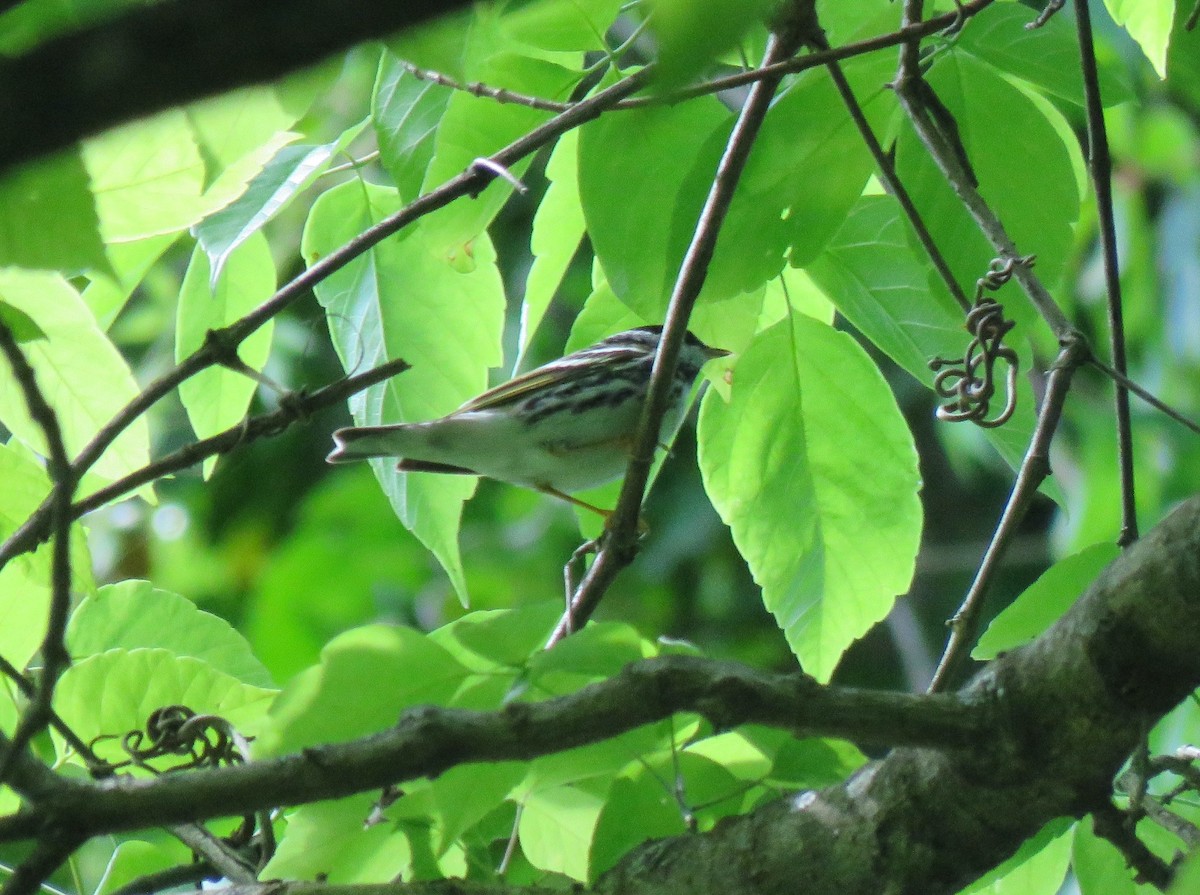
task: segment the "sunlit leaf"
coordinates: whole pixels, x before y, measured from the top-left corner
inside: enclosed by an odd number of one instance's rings
[[[78,152],[71,150],[15,169],[0,180],[0,266],[15,266],[37,269],[56,269],[72,272],[107,266],[99,230],[100,225],[87,174]]]
[[[1141,48],[1154,67],[1160,78],[1166,78],[1167,52],[1176,4],[1175,0],[1105,0],[1105,5],[1116,23],[1124,27]]]
[[[461,273],[425,237],[422,224],[384,242],[316,286],[316,294],[326,310],[333,341],[346,370],[354,373],[394,358],[405,358],[413,367],[401,377],[352,397],[350,407],[359,426],[431,419],[450,412],[486,387],[488,367],[499,365],[504,303],[503,289],[491,244],[484,235],[472,244],[473,269]],[[401,521],[438,557],[463,601],[466,595],[457,538],[462,503],[475,489],[472,477],[397,473],[392,462],[382,460],[371,463]],[[400,207],[396,191],[350,182],[325,193],[313,208],[304,236],[303,251],[309,265]]]
[[[728,403],[710,393],[703,402],[700,420],[700,463],[707,490],[763,591],[763,596],[806,672],[827,680],[845,649],[888,612],[896,595],[905,591],[911,578],[921,525],[916,457],[908,431],[882,375],[851,338],[805,316],[796,314],[761,334],[739,360],[733,374],[732,400]]]
[[[0,272],[0,299],[31,317],[47,338],[27,343],[24,348],[47,402],[55,409],[69,455],[75,455],[115,413],[137,394],[138,388],[123,357],[103,333],[75,290],[58,275],[10,270]],[[148,463],[149,445],[146,417],[138,417],[110,446],[94,467],[94,474],[111,481]],[[46,450],[42,430],[29,416],[20,391],[12,381],[8,366],[0,366],[0,421],[22,441],[44,455]]]
[[[210,331],[220,329],[240,319],[271,296],[276,286],[275,270],[269,246],[261,234],[256,234],[231,253],[215,288],[210,290],[209,258],[197,245],[181,286],[177,310],[175,353],[177,363],[204,345]],[[197,437],[205,438],[237,424],[244,416],[259,383],[242,372],[216,366],[200,372],[179,385],[179,394]],[[237,358],[253,370],[261,372],[269,356],[274,324],[270,320],[237,346]],[[205,466],[206,473],[212,469],[213,457]]]
[[[68,626],[66,639],[68,650],[75,661],[116,648],[128,650],[145,647],[169,649],[176,656],[191,656],[248,684],[260,687],[274,686],[269,673],[253,655],[246,640],[222,618],[201,610],[186,597],[154,587],[149,581],[130,580],[101,587],[95,595],[84,600],[73,612]]]

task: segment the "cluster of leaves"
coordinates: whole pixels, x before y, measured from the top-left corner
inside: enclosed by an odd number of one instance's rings
[[[477,195],[430,212],[314,284],[334,349],[347,375],[402,357],[413,369],[351,398],[350,411],[359,425],[436,418],[481,391],[504,360],[506,316],[516,320],[516,366],[523,362],[571,265],[590,261],[590,287],[568,335],[567,351],[626,328],[660,320],[737,110],[713,91],[672,103],[659,94],[559,134],[550,107],[606,88],[634,69],[635,39],[614,52],[605,39],[621,10],[618,1],[547,2],[490,5],[352,54],[347,64],[171,111],[114,130],[0,181],[0,319],[15,332],[75,457],[138,393],[146,340],[136,334],[138,306],[165,300],[174,318],[173,358],[182,362],[273,296],[296,250],[310,270],[347,243],[523,136],[544,133],[546,188],[533,217],[527,270],[506,269],[491,238],[514,185],[498,177]],[[884,617],[912,579],[922,528],[917,451],[892,389],[866,344],[925,387],[930,359],[963,354],[963,313],[918,246],[897,202],[872,177],[876,166],[824,68],[789,75],[758,136],[717,245],[690,327],[704,340],[735,352],[702,399],[697,436],[703,484],[803,669],[826,681],[850,645]],[[428,703],[479,709],[567,693],[665,649],[622,624],[594,624],[544,653],[560,602],[471,614],[426,635],[404,627],[356,627],[324,645],[318,662],[279,688],[244,636],[179,595],[134,580],[97,588],[83,531],[72,539],[73,590],[79,597],[65,639],[74,663],[55,688],[54,711],[84,742],[141,728],[154,708],[177,703],[230,720],[264,757],[382,730],[407,706]],[[853,747],[758,728],[716,733],[694,718],[683,717],[525,764],[457,767],[434,781],[414,781],[364,829],[373,793],[293,811],[266,876],[353,882],[490,874],[502,860],[513,883],[546,875],[590,881],[639,841],[712,825],[783,790],[842,779],[864,759]],[[1084,107],[1073,28],[1061,16],[1032,31],[1033,10],[997,1],[928,45],[926,78],[954,120],[983,195],[1051,287],[1069,283],[1088,208],[1085,164],[1074,132]],[[982,277],[994,255],[884,85],[895,72],[894,54],[876,51],[845,60],[845,73],[874,132],[895,147],[895,165],[960,285]],[[661,2],[662,92],[705,71],[760,53],[765,34],[751,23],[761,4],[715,3],[703,10]],[[382,461],[373,470],[396,516],[435,557],[464,603],[468,593],[458,534],[474,479],[400,475]],[[239,426],[281,341],[268,318],[227,358],[182,380],[175,393],[198,440]],[[1084,892],[1133,887],[1115,852],[1084,827],[1049,829],[1005,869],[995,891],[1054,892],[1071,858]],[[0,371],[0,421],[11,436],[0,448],[0,534],[14,533],[50,493],[44,434],[6,368]],[[35,661],[51,596],[48,550],[17,556],[0,570],[0,654],[18,669]],[[1113,550],[1095,547],[1066,561],[996,621],[976,653],[984,659],[1040,633],[1099,572]],[[1199,108],[1200,56],[1171,3],[1108,4],[1184,102]],[[121,486],[183,437],[138,414],[80,478],[78,497]],[[184,856],[173,840],[146,835],[80,861],[77,890],[103,892]],[[840,46],[898,29],[899,5],[863,0],[818,10],[830,44]],[[9,53],[56,29],[54,5],[30,0],[0,17]],[[1033,389],[1021,382],[1017,417],[987,436],[994,451],[1015,467],[1034,431]],[[1008,303],[1023,370],[1054,345],[1050,334],[1015,293]],[[1112,496],[1088,491],[1069,540],[1077,548],[1111,537]],[[366,116],[330,113],[367,64],[375,77]],[[1104,99],[1115,106],[1135,96],[1124,65],[1109,57],[1100,68]],[[746,24],[717,47],[689,29],[712,13]],[[1139,161],[1185,180],[1178,157],[1143,144]],[[344,153],[375,143],[379,160],[328,176]],[[1144,498],[1149,511],[1195,485],[1182,474]],[[1198,728],[1186,710],[1158,738],[1164,751]],[[1159,128],[1197,144],[1184,118],[1160,113]],[[15,728],[22,699],[0,699],[0,730]],[[514,103],[438,82],[502,86]],[[67,768],[82,758],[56,737],[56,762]],[[548,569],[535,598],[555,597],[558,571]],[[354,562],[360,545],[344,543],[328,566]],[[103,760],[123,760],[118,740],[98,740]],[[286,586],[321,593],[328,583],[291,577]],[[346,576],[365,593],[376,581],[356,571]],[[1088,435],[1097,416],[1082,413],[1072,421]],[[508,166],[515,178],[530,171],[529,155]],[[1147,333],[1158,320],[1148,309],[1138,318]],[[863,338],[832,327],[835,313]],[[614,488],[585,498],[611,504]],[[153,503],[151,487],[125,489]],[[19,801],[0,789],[5,811]]]

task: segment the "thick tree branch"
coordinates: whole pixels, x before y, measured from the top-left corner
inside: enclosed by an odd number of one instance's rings
[[[535,703],[514,703],[495,713],[424,706],[407,712],[393,729],[362,740],[307,749],[301,754],[218,769],[144,779],[118,778],[85,783],[57,777],[54,785],[40,792],[28,811],[0,819],[0,841],[33,836],[47,825],[79,829],[89,835],[204,819],[344,796],[423,776],[434,776],[461,763],[527,759],[602,740],[682,711],[699,713],[720,730],[750,722],[784,728],[800,735],[828,735],[881,744],[914,743],[966,747],[979,741],[982,722],[979,709],[953,696],[918,696],[820,686],[803,674],[773,675],[740,665],[686,657],[668,657],[627,666],[622,673],[570,695]]]
[[[347,0],[167,0],[136,6],[121,16],[43,43],[19,57],[0,61],[0,171],[68,146],[82,138],[140,116],[245,85],[268,81],[322,60],[357,43],[397,31],[468,5],[466,0],[406,0],[402,2]]]

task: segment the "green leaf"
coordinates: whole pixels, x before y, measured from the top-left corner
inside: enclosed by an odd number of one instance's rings
[[[978,881],[963,890],[961,895],[1056,895],[1061,889],[1071,860],[1072,824],[1065,818],[1050,823],[1024,843],[1015,855]]]
[[[474,670],[492,672],[499,668],[522,669],[530,658],[540,653],[563,611],[562,602],[540,602],[508,609],[472,612],[430,633],[430,639],[447,649],[456,659]]]
[[[1101,543],[1058,561],[1048,569],[1009,606],[993,619],[972,652],[972,657],[979,660],[990,660],[1037,637],[1066,612],[1094,581],[1105,566],[1119,555],[1119,549],[1111,543]]]
[[[1167,78],[1167,54],[1176,4],[1175,0],[1105,0],[1105,5],[1116,23],[1124,28],[1141,48],[1161,79]]]
[[[413,365],[400,379],[373,387],[351,399],[351,410],[358,425],[365,425],[434,419],[451,411],[487,387],[487,368],[501,363],[500,341],[503,329],[504,295],[493,248],[485,235],[474,241],[474,270],[460,273],[426,238],[421,224],[387,240],[316,286],[316,295],[325,308],[334,344],[347,372],[363,370],[400,356]],[[437,556],[465,604],[466,592],[457,540],[461,506],[474,490],[474,477],[397,473],[392,462],[380,460],[371,463],[400,520]],[[312,209],[301,248],[310,265],[400,207],[395,190],[351,182],[324,193]]]
[[[365,121],[348,129],[335,141],[320,145],[303,144],[283,147],[251,182],[239,198],[224,208],[204,218],[194,229],[196,237],[208,255],[211,267],[211,281],[215,283],[232,251],[272,219],[294,199],[298,193],[309,187],[328,166],[336,154],[344,149],[365,127]]]
[[[885,615],[911,578],[922,525],[916,456],[908,430],[879,371],[853,339],[803,315],[795,314],[761,334],[737,362],[729,404],[710,392],[703,402],[700,418],[699,457],[706,488],[763,592],[764,600],[806,671],[827,681],[845,649]]]
[[[268,688],[274,686],[270,674],[251,652],[248,642],[223,619],[201,610],[185,597],[154,587],[149,581],[129,580],[101,587],[95,595],[85,599],[72,613],[66,635],[68,650],[75,662],[111,649],[160,648],[169,650],[178,657],[187,656],[202,660],[216,669],[250,685]]]
[[[438,822],[438,855],[444,854],[466,832],[481,821],[498,806],[525,775],[525,764],[518,762],[498,762],[500,763],[462,765],[450,769],[431,782],[431,795]]]
[[[731,124],[730,112],[709,96],[670,107],[656,106],[604,116],[581,127],[579,146],[579,190],[589,238],[609,284],[620,299],[643,318],[660,320]]]
[[[105,268],[107,264],[99,231],[100,225],[87,174],[78,151],[70,150],[40,161],[22,166],[0,179],[0,266],[53,269],[75,272],[91,268]]]
[[[1036,254],[1039,277],[1053,288],[1074,245],[1073,226],[1079,216],[1080,194],[1076,179],[1077,144],[1064,142],[1063,133],[1048,117],[1059,115],[1047,103],[1040,104],[984,64],[964,53],[952,52],[939,56],[927,78],[955,120],[967,154],[980,183],[979,190],[1003,224],[1021,254]],[[897,144],[897,168],[956,279],[968,292],[996,254],[904,119]],[[1019,323],[1032,323],[1034,318],[1026,301],[1013,301],[1005,306]],[[1011,128],[1011,121],[1021,121],[1020,129]]]
[[[490,155],[546,121],[550,113],[515,104],[500,104],[491,99],[460,91],[453,94],[438,127],[433,158],[427,171],[422,191],[426,192],[457,176],[472,166],[476,159]],[[511,195],[513,188],[504,178],[496,178],[471,202],[456,202],[430,215],[421,223],[435,252],[448,257],[470,259],[470,243],[481,235]],[[503,54],[490,58],[480,71],[479,80],[489,84],[553,99],[566,99],[579,79],[579,73],[545,61],[519,56]],[[512,166],[512,173],[519,177],[528,166],[529,157]]]
[[[927,388],[933,388],[934,376],[928,365],[933,358],[961,357],[969,341],[963,314],[922,257],[919,261],[897,203],[886,196],[863,196],[822,255],[806,269],[837,309],[864,335]],[[1004,426],[983,431],[1009,466],[1016,470],[1023,460],[1035,423],[1035,400],[1027,377],[1018,377],[1016,411]],[[1033,366],[1026,341],[1010,340],[1021,358],[1023,370]],[[1057,482],[1049,481],[1042,488],[1061,505],[1063,501]],[[997,403],[1006,396],[998,391]]]
[[[370,816],[375,798],[369,794],[361,794],[334,801],[327,801],[303,806],[288,814],[286,831],[274,856],[262,871],[265,879],[311,880],[319,877],[333,884],[382,883],[392,881],[409,868],[412,860],[411,848],[405,834],[389,823],[366,826],[364,822]]]
[[[518,0],[507,4],[499,21],[502,32],[513,40],[547,50],[563,52],[572,51],[605,50],[604,36],[613,23],[622,5],[621,0],[574,0],[568,4],[554,0]]]
[[[1187,30],[1186,23],[1191,11],[1189,4],[1176,2],[1175,20],[1172,30],[1167,60],[1168,81],[1169,89],[1178,95],[1187,98],[1193,113],[1200,108],[1200,27]]]
[[[201,199],[206,169],[184,112],[175,110],[112,129],[83,143],[83,159],[90,177],[100,222],[100,231],[106,242],[120,242],[179,231],[198,221],[207,210]]]
[[[144,729],[150,713],[163,706],[184,705],[198,713],[215,714],[227,720],[244,736],[255,736],[264,722],[266,711],[275,695],[274,690],[249,685],[196,658],[177,656],[167,649],[115,649],[89,657],[67,669],[55,690],[55,708],[63,719],[86,743],[103,734],[121,736],[131,730]],[[105,760],[118,761],[128,757],[117,740],[103,740],[95,749]],[[60,755],[65,747],[60,742]]]
[[[1136,895],[1160,891],[1156,888],[1148,885],[1142,886],[1135,883],[1125,858],[1118,849],[1107,840],[1095,834],[1092,820],[1088,816],[1075,826],[1072,856],[1072,869],[1076,877],[1081,895]],[[1177,895],[1191,895],[1195,890],[1182,890],[1176,894],[1174,887],[1171,892]]]
[[[762,24],[766,14],[775,7],[771,0],[654,0],[649,13],[649,21],[659,44],[659,54],[656,78],[665,88],[678,85],[704,70],[725,50],[736,45],[752,27]]]
[[[438,128],[453,94],[450,90],[432,82],[419,79],[410,73],[399,58],[386,50],[382,53],[372,100],[372,117],[382,163],[405,201],[410,201],[418,195],[434,152],[434,143]]]
[[[630,777],[619,777],[615,779],[606,799],[594,831],[590,857],[590,868],[593,879],[613,866],[633,848],[648,840],[684,834],[687,830],[681,810],[673,796],[655,775],[638,768]]]
[[[214,288],[210,288],[209,259],[200,246],[196,246],[180,289],[175,334],[175,360],[179,362],[203,346],[210,330],[217,330],[237,321],[269,298],[276,289],[275,270],[270,248],[261,233],[256,233],[232,252]],[[247,375],[221,366],[215,366],[198,373],[180,384],[179,393],[194,431],[199,438],[206,438],[237,424],[245,415],[259,383]],[[269,320],[237,347],[237,357],[253,370],[261,372],[269,356],[274,326]],[[210,474],[216,458],[210,458],[205,464],[205,475]]]
[[[956,46],[1009,74],[1034,84],[1046,94],[1079,107],[1083,106],[1083,86],[1075,28],[1069,16],[1055,15],[1036,29],[1026,27],[1037,18],[1038,11],[1019,4],[993,4],[971,18],[969,27],[963,29],[956,41]],[[1098,63],[1102,99],[1107,107],[1133,99],[1133,93],[1123,66],[1101,56]]]
[[[0,299],[31,317],[48,338],[26,344],[25,352],[47,401],[55,409],[68,454],[74,456],[139,390],[124,359],[104,334],[74,289],[62,278],[54,274],[7,270],[0,272]],[[149,440],[146,419],[141,416],[112,443],[93,468],[94,475],[111,481],[145,465],[149,459]],[[18,439],[44,455],[46,450],[41,428],[29,418],[20,390],[13,382],[7,364],[0,368],[0,419]]]
[[[403,627],[370,626],[351,630],[332,640],[322,652],[321,663],[293,678],[272,706],[269,726],[255,746],[256,756],[276,755],[324,742],[342,742],[392,726],[403,709],[416,704],[446,704],[470,672],[445,650],[419,632]]]
[[[798,740],[789,739],[784,742],[776,754],[770,777],[772,781],[793,789],[831,786],[848,778],[850,774],[866,763],[867,757],[852,744],[835,740],[812,739]]]
[[[153,842],[137,840],[128,840],[117,843],[106,865],[97,887],[84,880],[83,890],[99,895],[106,895],[148,874],[162,871],[190,860],[188,851],[177,841],[167,839]]]
[[[525,353],[579,247],[585,230],[577,177],[578,159],[578,131],[570,131],[559,139],[546,166],[546,176],[550,182],[534,216],[529,247],[533,258],[526,281],[521,309],[518,356],[513,368],[519,368]]]
[[[524,801],[518,827],[522,850],[529,862],[540,870],[560,873],[581,882],[588,881],[589,856],[594,832],[604,805],[604,799],[599,795],[578,786],[559,786],[540,790],[530,794]]]
[[[114,243],[106,247],[109,273],[94,273],[81,296],[96,319],[101,329],[107,331],[124,308],[133,291],[143,280],[148,272],[175,240],[179,234],[167,234],[125,243]]]
[[[34,341],[47,339],[46,335],[32,318],[18,308],[0,300],[0,323],[7,327],[18,344]]]

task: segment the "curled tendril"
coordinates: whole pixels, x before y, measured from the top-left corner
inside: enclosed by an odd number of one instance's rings
[[[968,420],[983,428],[994,428],[1002,425],[1012,417],[1016,406],[1016,389],[1019,361],[1017,353],[1003,343],[1004,336],[1016,326],[1013,321],[1005,319],[1002,305],[983,293],[997,290],[1009,280],[1018,266],[1032,267],[1034,256],[992,261],[987,273],[977,281],[974,306],[967,316],[965,327],[972,337],[962,358],[936,358],[930,362],[931,369],[937,373],[933,385],[937,395],[949,401],[935,411],[939,420],[954,422]],[[995,417],[990,417],[992,400],[996,393],[996,365],[999,360],[1005,362],[1005,400],[1003,409]]]
[[[107,734],[96,737],[90,745],[106,740],[119,739],[122,748],[128,756],[127,760],[108,764],[109,772],[131,766],[138,766],[154,772],[175,771],[240,763],[246,760],[247,739],[243,737],[223,717],[197,713],[182,704],[157,708],[148,718],[144,730],[132,730],[122,735]],[[152,768],[148,762],[167,756],[184,756],[188,760],[164,769]]]

